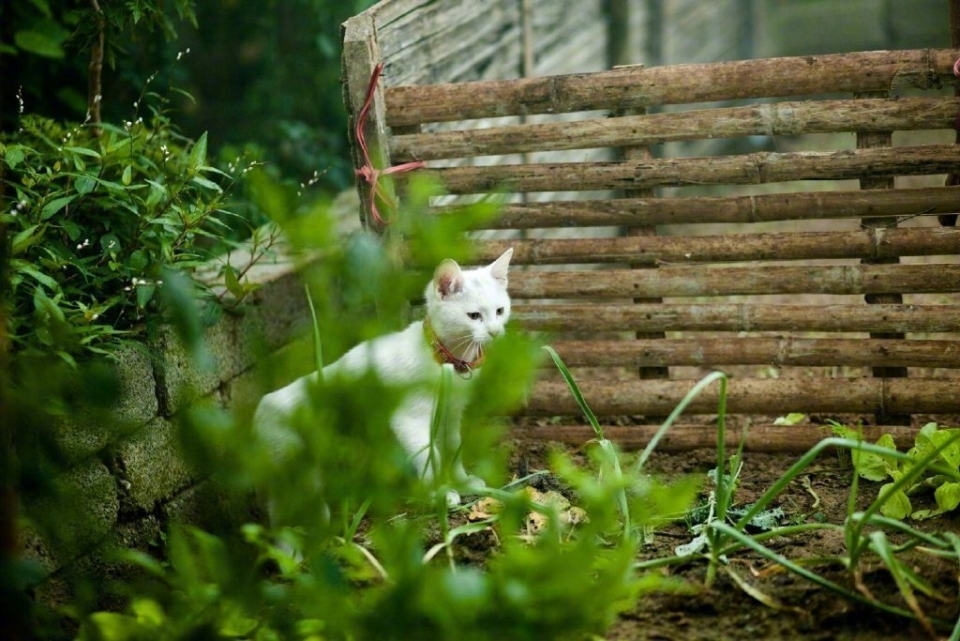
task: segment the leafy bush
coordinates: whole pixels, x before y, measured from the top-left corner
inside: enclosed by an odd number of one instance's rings
[[[885,516],[897,519],[911,518],[919,520],[936,516],[955,510],[960,504],[960,429],[939,428],[936,423],[928,423],[916,434],[914,446],[906,452],[906,457],[887,456],[881,453],[864,451],[853,452],[852,458],[856,472],[863,479],[878,482],[888,481],[879,489],[880,496],[885,499],[881,513]],[[910,497],[925,492],[933,492],[936,508],[914,509]],[[897,454],[897,447],[891,435],[885,433],[877,441],[876,445]],[[835,423],[834,430],[839,434],[848,438],[859,438],[857,431]],[[906,483],[899,483],[904,478],[913,479]],[[930,461],[930,455],[935,453],[935,457]]]
[[[150,117],[126,122],[120,127],[101,123],[102,134],[94,136],[83,126],[68,128],[45,118],[23,116],[21,131],[0,141],[2,186],[0,223],[8,225],[11,242],[10,261],[13,310],[10,319],[10,336],[17,352],[52,352],[71,362],[77,354],[108,352],[120,339],[144,333],[157,306],[157,290],[168,270],[189,271],[208,260],[211,249],[223,247],[220,238],[230,216],[224,209],[228,191],[244,170],[237,167],[233,176],[209,165],[205,135],[194,142],[180,136],[165,115],[154,108]]]

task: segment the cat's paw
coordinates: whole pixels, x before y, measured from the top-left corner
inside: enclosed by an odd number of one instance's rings
[[[455,507],[459,505],[461,501],[461,496],[457,491],[453,490],[448,490],[445,495],[447,507],[451,508]]]
[[[471,494],[475,494],[480,492],[487,488],[487,485],[484,480],[479,477],[472,475],[468,475],[460,481],[460,485],[465,492]]]

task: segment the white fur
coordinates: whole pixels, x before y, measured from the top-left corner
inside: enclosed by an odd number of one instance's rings
[[[372,369],[384,383],[407,387],[411,389],[391,418],[391,429],[424,479],[429,482],[436,475],[430,464],[430,426],[441,369],[424,335],[423,321],[416,321],[403,330],[359,344],[323,370],[324,379],[335,376],[359,376]],[[477,357],[479,347],[484,346],[502,333],[510,314],[510,300],[507,291],[507,273],[513,249],[509,249],[490,265],[464,271],[452,260],[442,261],[425,290],[427,317],[440,340],[456,357],[469,362]],[[270,446],[273,455],[282,460],[291,449],[299,446],[299,440],[290,427],[290,421],[297,407],[307,403],[310,386],[317,380],[315,372],[263,397],[254,416],[254,432]],[[455,375],[447,426],[447,442],[440,450],[447,452],[458,452],[460,440],[460,423],[466,396],[465,391],[476,371],[463,376]],[[455,482],[464,490],[481,489],[484,485],[482,480],[467,475],[458,459],[450,463]],[[447,495],[448,504],[453,505],[460,503],[459,494],[451,489]]]

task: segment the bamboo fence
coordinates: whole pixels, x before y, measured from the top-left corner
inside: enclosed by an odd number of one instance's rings
[[[460,82],[375,86],[368,121],[360,123],[382,166],[425,160],[426,168],[392,176],[398,185],[415,175],[436,178],[452,198],[432,208],[435,216],[459,216],[462,195],[510,196],[477,245],[477,261],[488,261],[513,246],[515,268],[510,283],[515,319],[528,331],[543,332],[573,370],[594,413],[612,424],[608,434],[632,447],[650,439],[657,419],[670,413],[696,381],[681,374],[691,368],[737,371],[729,383],[728,412],[744,420],[728,435],[755,450],[802,450],[830,433],[820,425],[773,426],[771,418],[790,412],[865,419],[867,437],[885,432],[906,444],[920,420],[956,421],[960,413],[960,231],[948,221],[960,208],[960,188],[943,177],[960,169],[960,144],[893,142],[893,132],[954,130],[960,113],[953,68],[960,50],[925,50],[869,52],[643,68],[629,67],[594,73]],[[361,111],[372,69],[383,61],[402,78],[407,59],[382,52],[415,48],[383,44],[382,14],[345,25],[346,105],[355,118]],[[590,436],[564,383],[547,376],[532,389],[517,435],[579,443]],[[665,154],[671,143],[757,137],[790,138],[790,149],[676,158]],[[688,413],[706,420],[676,426],[660,447],[679,450],[711,445],[716,436],[708,418],[718,409],[716,386],[692,402]],[[843,149],[818,149],[809,134],[833,135]],[[580,150],[613,149],[612,160],[587,159]],[[370,211],[372,190],[361,183],[364,212]],[[769,369],[806,375],[768,378]],[[921,182],[899,187],[904,177],[921,177]],[[412,26],[415,7],[402,18]],[[566,113],[576,119],[550,120]],[[365,213],[367,226],[379,225]]]

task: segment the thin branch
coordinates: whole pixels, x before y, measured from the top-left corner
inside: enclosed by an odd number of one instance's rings
[[[96,23],[97,37],[91,48],[88,76],[87,122],[92,124],[91,130],[95,136],[99,136],[101,132],[102,77],[105,42],[106,21],[98,0],[91,0]]]

